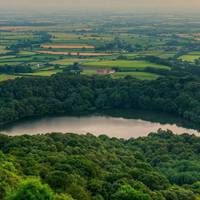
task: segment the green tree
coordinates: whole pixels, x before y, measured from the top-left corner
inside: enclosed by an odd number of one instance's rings
[[[124,185],[122,186],[121,186],[117,192],[112,196],[112,200],[151,200],[152,198],[147,194],[145,194],[132,188],[130,185]]]
[[[54,195],[51,189],[46,185],[42,184],[39,180],[35,179],[31,179],[22,182],[17,190],[10,194],[7,195],[9,196],[5,199],[8,200],[52,200],[54,199]]]
[[[56,194],[54,200],[74,200],[70,195],[66,194]]]
[[[20,181],[20,177],[19,177],[15,174],[14,173],[7,170],[3,169],[0,167],[0,199],[3,199],[5,197],[6,193],[10,192],[14,189],[15,189],[19,182]]]
[[[72,184],[67,191],[74,199],[79,200],[90,200],[91,198],[88,192],[82,187],[78,185]]]

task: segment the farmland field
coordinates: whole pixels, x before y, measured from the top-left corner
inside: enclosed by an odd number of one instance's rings
[[[133,77],[137,79],[144,80],[154,80],[158,78],[160,76],[152,73],[144,72],[117,72],[115,73],[108,76],[111,76],[113,78],[123,78],[127,76],[129,76]],[[96,70],[88,69],[86,71],[85,69],[82,73],[82,74],[87,75],[97,75],[97,71]]]
[[[180,59],[184,60],[182,61],[194,62],[195,60],[200,58],[200,55],[183,55],[185,56],[181,56]]]
[[[66,66],[71,65],[74,63],[78,63],[76,62],[80,63],[89,62],[95,61],[98,59],[84,59],[74,58],[76,59],[70,58],[64,58],[66,59],[62,59],[50,62],[51,64],[55,64],[63,66],[64,65],[68,65]]]
[[[191,52],[189,53],[184,55],[178,58],[184,61],[193,62],[198,59],[200,58],[200,52]]]
[[[116,73],[115,73],[111,76],[114,78],[123,78],[127,76],[131,76],[138,79],[143,80],[154,80],[158,78],[159,76],[155,74],[151,73],[143,72],[118,72]]]
[[[96,46],[86,45],[80,45],[82,44],[74,45],[58,45],[54,44],[56,45],[43,45],[40,47],[44,48],[59,49],[94,49],[95,47]]]
[[[84,63],[83,65],[88,67],[92,67],[109,68],[127,68],[140,69],[144,69],[148,67],[151,67],[161,69],[165,69],[169,70],[170,68],[170,67],[153,63],[146,61],[139,61],[135,60],[131,61],[119,60],[114,61],[112,60],[108,60],[106,61],[88,62]]]
[[[36,51],[36,53],[44,54],[57,55],[62,55],[77,56],[84,56],[88,57],[92,56],[96,57],[94,56],[109,56],[113,54],[106,53],[102,53],[88,52],[89,53],[83,52],[63,52],[47,51]]]
[[[19,76],[9,75],[5,74],[0,74],[0,82],[3,81],[15,79],[16,78],[21,76]]]
[[[167,19],[161,19],[161,21],[170,24],[167,28],[163,24],[157,21],[154,24],[154,28],[145,18],[139,26],[137,19],[130,17],[116,20],[114,16],[110,15],[110,21],[116,22],[111,26],[103,16],[101,20],[91,19],[78,19],[73,18],[71,22],[64,16],[52,19],[37,17],[25,20],[22,24],[19,20],[15,23],[10,19],[3,20],[0,32],[0,67],[2,67],[2,73],[8,70],[9,75],[17,76],[20,72],[20,76],[33,75],[49,76],[58,72],[62,72],[65,68],[69,68],[69,71],[80,70],[82,74],[96,74],[96,70],[101,69],[110,69],[115,68],[116,72],[111,78],[122,77],[129,74],[139,79],[145,79],[149,80],[157,78],[166,74],[164,71],[171,71],[172,69],[168,63],[168,60],[172,59],[174,64],[178,59],[192,63],[200,57],[198,49],[192,49],[191,46],[199,45],[199,32],[198,28],[191,27],[191,33],[175,24],[172,25]],[[155,57],[155,62],[147,60],[149,56]],[[154,69],[149,75],[149,68]],[[124,25],[124,20],[130,25]],[[159,27],[159,31],[157,31],[156,27]]]
[[[37,72],[31,73],[24,73],[24,75],[40,76],[50,76],[59,72],[62,72],[62,70],[58,70],[60,69],[56,70],[45,70],[47,71],[43,70]]]
[[[7,51],[5,46],[0,46],[0,54],[4,54],[10,51],[8,51],[8,49]]]

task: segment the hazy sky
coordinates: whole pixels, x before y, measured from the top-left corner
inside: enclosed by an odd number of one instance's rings
[[[94,10],[103,9],[110,10],[108,9],[116,10],[120,10],[124,11],[129,10],[156,10],[154,11],[163,10],[180,10],[184,11],[199,10],[200,8],[200,0],[0,0],[0,8],[7,9],[11,8],[22,9],[39,9],[37,8],[46,9],[81,9],[90,10],[88,9]]]

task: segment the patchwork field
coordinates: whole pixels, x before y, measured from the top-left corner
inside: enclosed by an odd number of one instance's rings
[[[92,56],[96,57],[94,56],[110,56],[113,54],[105,53],[100,53],[90,52],[92,53],[88,52],[89,53],[85,52],[62,52],[46,51],[36,51],[36,53],[45,54],[57,55],[61,55],[76,56],[84,56],[88,57]]]
[[[160,76],[152,73],[142,72],[118,72],[112,75],[113,78],[123,78],[127,76],[131,76],[138,79],[143,80],[154,80],[158,78]]]
[[[51,45],[61,45],[65,44],[70,45],[74,45],[87,44],[87,46],[95,46],[95,47],[99,45],[106,43],[104,42],[109,42],[113,40],[113,36],[105,34],[84,34],[80,35],[74,34],[53,32],[49,34],[53,35],[52,36],[51,43]]]
[[[154,24],[146,22],[139,25],[137,19],[133,24],[132,19],[127,21],[126,17],[122,19],[117,20],[112,16],[109,20],[117,22],[112,25],[106,20],[86,19],[75,19],[71,21],[65,16],[62,20],[45,18],[29,19],[23,21],[17,20],[2,20],[0,30],[0,67],[15,67],[16,71],[20,71],[20,76],[49,76],[56,73],[61,72],[67,67],[69,71],[79,70],[84,74],[91,75],[96,74],[98,70],[115,68],[116,73],[111,76],[114,78],[118,78],[130,75],[142,80],[146,79],[151,80],[159,77],[159,70],[153,73],[147,73],[145,69],[149,67],[157,69],[172,70],[169,66],[148,62],[146,56],[154,56],[163,59],[176,59],[179,50],[184,50],[184,48],[189,47],[188,54],[184,55],[179,58],[185,61],[193,62],[200,57],[200,52],[191,48],[195,43],[199,45],[198,41],[193,39],[199,39],[199,30],[191,29],[191,33],[185,31],[183,26],[180,30],[174,30],[174,26],[168,27],[156,22]],[[13,77],[17,76],[18,74],[10,70],[7,74],[13,73]],[[128,26],[123,23],[126,21]],[[22,73],[19,69],[23,68]],[[158,32],[158,26],[160,31]]]
[[[46,48],[57,49],[94,49],[95,47],[96,46],[86,45],[41,45],[42,48]]]
[[[198,59],[200,58],[200,52],[191,52],[188,54],[184,55],[178,58],[184,61],[193,62]]]
[[[97,61],[97,59],[82,59],[74,58],[76,59],[68,58],[64,58],[66,59],[61,59],[54,61],[53,61],[49,63],[63,66],[73,65],[71,64],[77,63],[92,62]]]
[[[37,76],[50,76],[57,73],[62,72],[63,71],[59,69],[55,70],[50,70],[52,69],[48,70],[42,70],[37,72],[29,73],[24,73],[24,75]]]
[[[10,75],[4,74],[0,74],[0,82],[3,81],[15,79],[16,78],[21,76]]]
[[[144,72],[117,72],[111,75],[108,76],[111,76],[113,78],[123,78],[127,76],[131,76],[138,79],[143,80],[154,80],[158,78],[160,76],[152,73]],[[97,75],[97,71],[95,70],[84,70],[82,73],[82,74],[87,75]]]
[[[21,30],[25,30],[29,28],[26,26],[2,26],[1,25],[0,30],[5,31],[12,31]]]
[[[144,69],[148,67],[152,67],[154,68],[170,70],[170,67],[153,63],[146,61],[139,61],[135,60],[131,61],[127,60],[114,60],[116,61],[110,60],[105,60],[103,61],[91,62],[87,62],[83,64],[84,66],[98,68],[129,68],[140,69]]]
[[[5,54],[9,52],[10,51],[6,50],[6,46],[1,46],[0,44],[0,54]],[[1,41],[1,40],[0,39],[0,41]]]

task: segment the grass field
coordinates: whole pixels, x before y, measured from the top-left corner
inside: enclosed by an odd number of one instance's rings
[[[160,76],[152,73],[142,72],[118,72],[112,75],[113,78],[123,78],[127,76],[131,76],[141,80],[154,80],[158,78]]]
[[[111,61],[113,60],[107,60],[107,61],[89,62],[84,63],[83,65],[88,67],[105,68],[114,68],[112,67],[121,68],[129,68],[140,69],[144,69],[148,67],[152,67],[161,69],[165,69],[170,70],[170,67],[162,65],[156,64],[146,61],[139,61],[119,60]]]
[[[123,55],[125,56],[129,59],[134,59],[138,57],[147,56],[156,56],[162,58],[166,58],[166,59],[174,56],[175,54],[175,52],[171,52],[155,51],[141,51],[143,52],[133,53],[127,53]]]
[[[200,55],[184,55],[179,58],[183,60],[183,61],[194,62],[195,60],[200,58]]]
[[[61,69],[57,69],[55,70],[45,70],[32,73],[24,73],[24,75],[41,76],[50,76],[57,73],[62,72],[62,70]]]
[[[29,51],[21,51],[16,55],[21,55],[23,56],[26,55],[24,56],[29,55],[35,55],[36,53]]]
[[[40,46],[43,48],[52,49],[93,49],[96,47],[91,45],[79,44],[75,45],[73,44],[69,45],[71,44],[65,45],[64,44],[60,45],[62,44],[56,45],[57,44],[53,45],[46,45],[48,44]]]
[[[10,66],[15,65],[19,65],[21,63],[19,62],[1,62],[0,60],[0,66],[5,66],[6,65]]]
[[[51,34],[53,37],[51,41],[51,44],[55,45],[58,44],[62,45],[63,44],[74,44],[72,45],[86,44],[94,46],[97,46],[104,43],[105,42],[111,41],[113,40],[113,36],[112,35],[98,34],[87,34],[81,35],[65,33],[61,33],[55,32],[57,33],[51,33]]]
[[[177,53],[172,51],[167,52],[158,50],[159,51],[153,50],[155,51],[150,51],[142,52],[141,51],[140,56],[144,55],[142,56],[156,56],[162,58],[167,58],[172,57]]]
[[[111,75],[112,78],[123,78],[127,76],[132,76],[138,79],[143,80],[154,80],[158,78],[160,76],[152,73],[144,72],[117,72]],[[81,73],[84,75],[93,75],[97,74],[96,70],[92,70],[93,69],[89,70],[85,70]]]
[[[197,52],[193,51],[195,52],[191,52],[188,54],[184,55],[178,58],[184,61],[193,62],[197,59],[199,59],[200,57],[200,52],[196,51]]]
[[[82,70],[84,71],[80,74],[87,75],[96,75],[97,73],[97,71],[95,70],[90,69],[88,70],[87,68],[86,70]]]
[[[52,64],[56,64],[66,66],[71,65],[76,62],[79,63],[86,62],[95,61],[98,59],[77,59],[79,58],[75,59],[65,58],[67,59],[62,59],[50,62]]]
[[[108,53],[104,53],[88,52],[64,52],[48,51],[36,51],[36,53],[42,54],[57,55],[61,55],[76,56],[83,56],[88,57],[93,56],[91,57],[102,56],[109,56],[113,55]]]
[[[8,80],[16,79],[15,78],[19,77],[21,76],[10,75],[4,74],[0,74],[0,82]]]
[[[7,51],[5,46],[1,46],[0,44],[0,54],[4,54],[10,51],[8,51],[8,49]]]
[[[14,55],[2,55],[4,56],[0,56],[0,61],[4,59],[11,59],[17,57]]]

